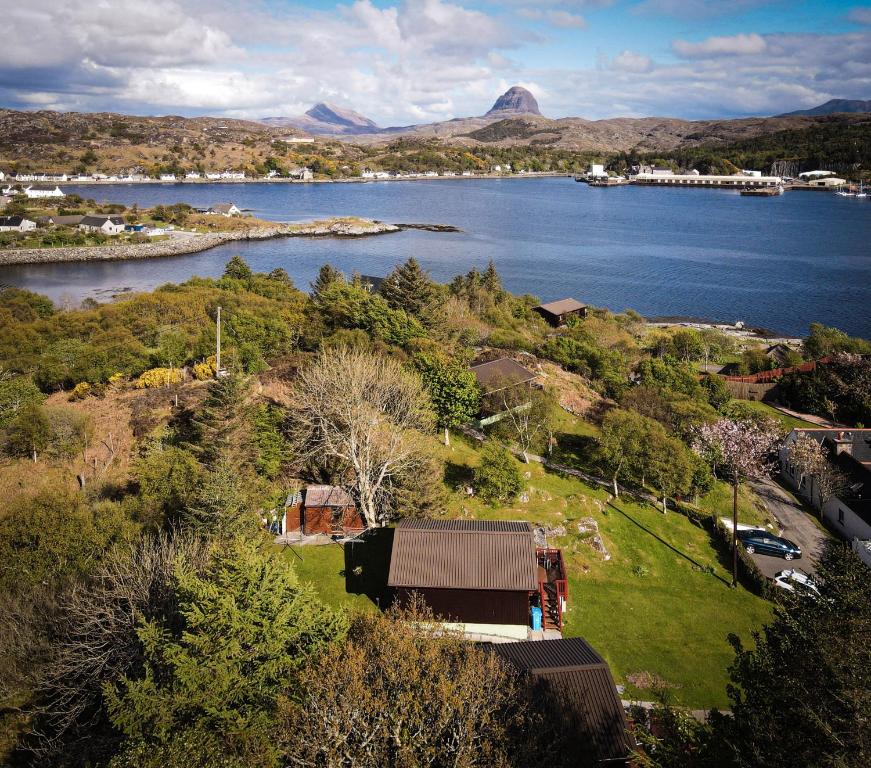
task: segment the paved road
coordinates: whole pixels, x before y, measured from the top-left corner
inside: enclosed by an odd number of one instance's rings
[[[803,553],[801,559],[787,562],[783,558],[758,554],[751,555],[763,574],[771,578],[782,569],[796,567],[811,575],[815,570],[815,563],[821,552],[823,542],[829,538],[828,534],[819,528],[809,514],[796,504],[786,492],[771,479],[751,483],[751,486],[783,529],[783,536],[799,545]]]

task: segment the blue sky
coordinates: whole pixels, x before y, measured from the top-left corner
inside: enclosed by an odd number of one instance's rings
[[[518,83],[532,90],[547,116],[615,117],[656,115],[701,119],[771,114],[811,106],[835,97],[871,99],[871,5],[833,0],[504,0],[255,0],[248,2],[224,0],[26,0],[4,10],[4,45],[0,47],[0,106],[18,109],[104,110],[144,114],[209,114],[248,118],[299,114],[318,100],[352,108],[387,126],[482,114],[505,88]]]

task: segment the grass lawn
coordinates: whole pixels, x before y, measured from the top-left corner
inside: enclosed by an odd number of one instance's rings
[[[791,416],[780,411],[761,401],[739,400],[735,400],[743,406],[753,411],[779,421],[787,430],[791,430],[795,428],[818,428],[819,425]]]
[[[566,531],[549,537],[549,543],[562,548],[569,571],[569,607],[564,635],[585,637],[607,659],[618,682],[627,684],[627,695],[650,700],[654,692],[631,685],[630,679],[654,676],[673,686],[674,701],[697,708],[728,707],[726,695],[727,667],[734,655],[726,637],[733,632],[747,642],[771,615],[771,604],[741,587],[730,589],[728,563],[706,530],[674,511],[664,516],[657,508],[622,499],[608,505],[608,494],[576,480],[545,471],[539,464],[518,465],[527,476],[528,501],[494,509],[456,489],[468,481],[478,458],[478,447],[454,434],[451,447],[433,444],[433,451],[447,462],[446,477],[451,493],[445,516],[490,519],[518,519]],[[327,604],[374,611],[376,599],[383,594],[392,533],[388,530],[379,542],[351,545],[355,551],[346,553],[338,546],[284,548],[284,556],[292,559],[302,579],[311,581]],[[594,517],[611,558],[606,562],[576,529],[580,517]],[[732,505],[729,487],[721,486],[701,506],[718,509]],[[750,519],[754,507],[750,496],[742,493],[742,519]]]

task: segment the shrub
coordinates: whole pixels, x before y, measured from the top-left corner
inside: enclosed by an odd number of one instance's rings
[[[168,368],[153,368],[142,373],[135,383],[135,387],[139,389],[163,387],[182,382],[184,377],[182,369]]]
[[[523,480],[515,460],[507,449],[500,445],[491,442],[484,447],[481,457],[481,462],[474,475],[476,492],[485,501],[494,505],[499,502],[507,503],[513,501],[523,489]]]
[[[69,395],[69,401],[74,401],[83,400],[91,394],[91,386],[87,381],[77,383]]]
[[[193,365],[193,374],[196,380],[201,381],[213,379],[216,372],[216,356],[210,356],[203,361]]]

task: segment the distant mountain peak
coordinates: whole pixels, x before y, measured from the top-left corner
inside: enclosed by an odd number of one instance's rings
[[[831,99],[823,104],[807,109],[794,111],[777,115],[777,117],[808,116],[815,116],[839,113],[864,113],[871,112],[871,100]]]
[[[491,109],[486,113],[485,117],[517,115],[528,114],[541,115],[536,99],[530,91],[521,86],[512,86],[498,98]]]
[[[343,127],[358,131],[362,129],[376,133],[380,129],[375,122],[353,110],[336,106],[326,102],[320,102],[305,112],[305,115],[322,123]]]

